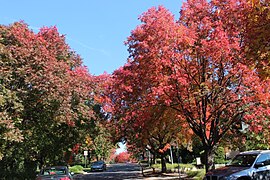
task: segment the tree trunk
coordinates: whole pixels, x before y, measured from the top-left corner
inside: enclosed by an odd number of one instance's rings
[[[44,158],[41,154],[39,161],[39,169],[42,169],[44,167],[45,163],[45,156]]]
[[[167,171],[166,166],[166,162],[164,154],[161,154],[161,165],[162,167],[161,172],[164,173]]]
[[[151,164],[156,164],[156,155],[157,154],[153,153],[153,158],[151,160]]]
[[[214,169],[214,149],[215,148],[206,146],[205,149],[205,166],[206,172],[207,172],[212,169]]]

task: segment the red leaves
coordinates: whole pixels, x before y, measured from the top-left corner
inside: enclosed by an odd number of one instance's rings
[[[39,99],[36,103],[41,103],[47,106],[54,102],[59,102],[59,107],[53,111],[55,111],[55,120],[65,122],[70,125],[74,125],[74,121],[78,118],[77,114],[80,110],[80,115],[89,118],[92,116],[91,109],[85,105],[86,100],[90,100],[90,92],[92,91],[93,77],[89,73],[86,67],[81,66],[82,62],[78,55],[71,51],[68,45],[66,44],[64,36],[59,34],[56,27],[46,28],[48,27],[41,28],[40,32],[37,34],[28,29],[27,25],[21,22],[6,27],[2,27],[1,31],[4,32],[2,38],[8,43],[4,45],[10,52],[10,58],[15,59],[14,63],[9,66],[13,68],[14,76],[13,83],[23,86],[15,88],[23,89],[27,92],[29,91],[38,92]],[[22,81],[18,83],[15,83],[17,81]]]
[[[115,162],[118,163],[125,163],[131,160],[130,158],[130,154],[129,153],[125,151],[126,152],[122,152],[118,154],[115,158]]]
[[[115,113],[119,114],[129,128],[137,127],[146,128],[152,127],[153,121],[149,120],[161,111],[154,111],[157,105],[174,109],[177,117],[184,117],[194,132],[202,139],[205,146],[213,147],[234,124],[240,121],[245,121],[249,123],[249,118],[261,122],[269,115],[269,81],[261,81],[255,69],[251,69],[244,62],[245,53],[242,48],[242,34],[245,27],[246,14],[249,10],[248,4],[243,0],[223,1],[190,0],[183,4],[180,19],[176,22],[170,12],[162,7],[150,9],[139,18],[143,23],[134,30],[126,43],[129,49],[130,55],[129,64],[114,72],[112,79],[113,101]],[[165,123],[163,118],[157,118],[155,123],[157,127],[159,122]],[[267,126],[260,125],[257,129]]]

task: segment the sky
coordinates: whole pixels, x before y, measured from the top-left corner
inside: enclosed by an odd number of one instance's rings
[[[39,28],[46,26],[47,27],[56,26],[60,34],[64,34],[66,38],[66,42],[76,53],[80,55],[83,60],[84,65],[88,67],[90,73],[94,75],[99,75],[105,72],[110,74],[115,70],[122,66],[126,63],[128,57],[127,46],[124,45],[124,42],[131,33],[140,23],[138,19],[139,16],[153,6],[163,5],[173,13],[178,20],[179,16],[179,12],[182,5],[182,0],[75,0],[48,0],[44,1],[38,0],[3,0],[1,3],[0,20],[0,24],[4,25],[8,25],[14,22],[22,20],[35,32],[38,32]]]

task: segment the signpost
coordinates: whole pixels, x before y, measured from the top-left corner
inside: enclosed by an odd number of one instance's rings
[[[85,163],[85,169],[86,167],[86,162],[88,154],[88,151],[86,150],[84,151]]]

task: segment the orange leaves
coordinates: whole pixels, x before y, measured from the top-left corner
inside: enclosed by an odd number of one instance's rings
[[[269,1],[249,0],[252,7],[249,10],[247,14],[247,21],[245,22],[246,26],[246,30],[244,35],[245,37],[245,45],[244,47],[246,55],[247,60],[246,61],[251,67],[256,68],[260,75],[261,79],[268,79],[270,76],[270,63],[269,65],[270,57],[269,49],[270,47],[269,43],[270,37],[269,32],[270,22],[270,18]]]
[[[117,155],[116,154],[115,161],[117,163],[125,163],[130,161],[131,160],[131,156],[128,152],[124,151],[126,152],[122,152]]]
[[[162,153],[166,152],[171,146],[171,145],[167,143],[162,149],[159,149],[159,152]]]
[[[245,30],[247,14],[250,10],[245,0],[226,0],[222,1],[214,0],[210,2],[203,0],[191,0],[184,3],[179,21],[175,21],[173,16],[164,7],[151,8],[140,17],[142,24],[136,28],[126,42],[130,55],[130,59],[127,65],[113,73],[112,102],[116,114],[126,121],[124,125],[131,132],[135,131],[140,133],[137,138],[145,138],[141,142],[146,142],[146,138],[158,139],[163,136],[163,145],[167,143],[166,139],[178,136],[187,140],[194,133],[199,136],[208,148],[212,148],[234,124],[240,121],[247,121],[256,118],[256,123],[264,120],[269,113],[269,81],[261,81],[256,68],[252,69],[247,66],[245,50],[243,52],[243,34]],[[261,125],[256,127],[258,131],[267,125]],[[171,133],[165,134],[166,130]]]

